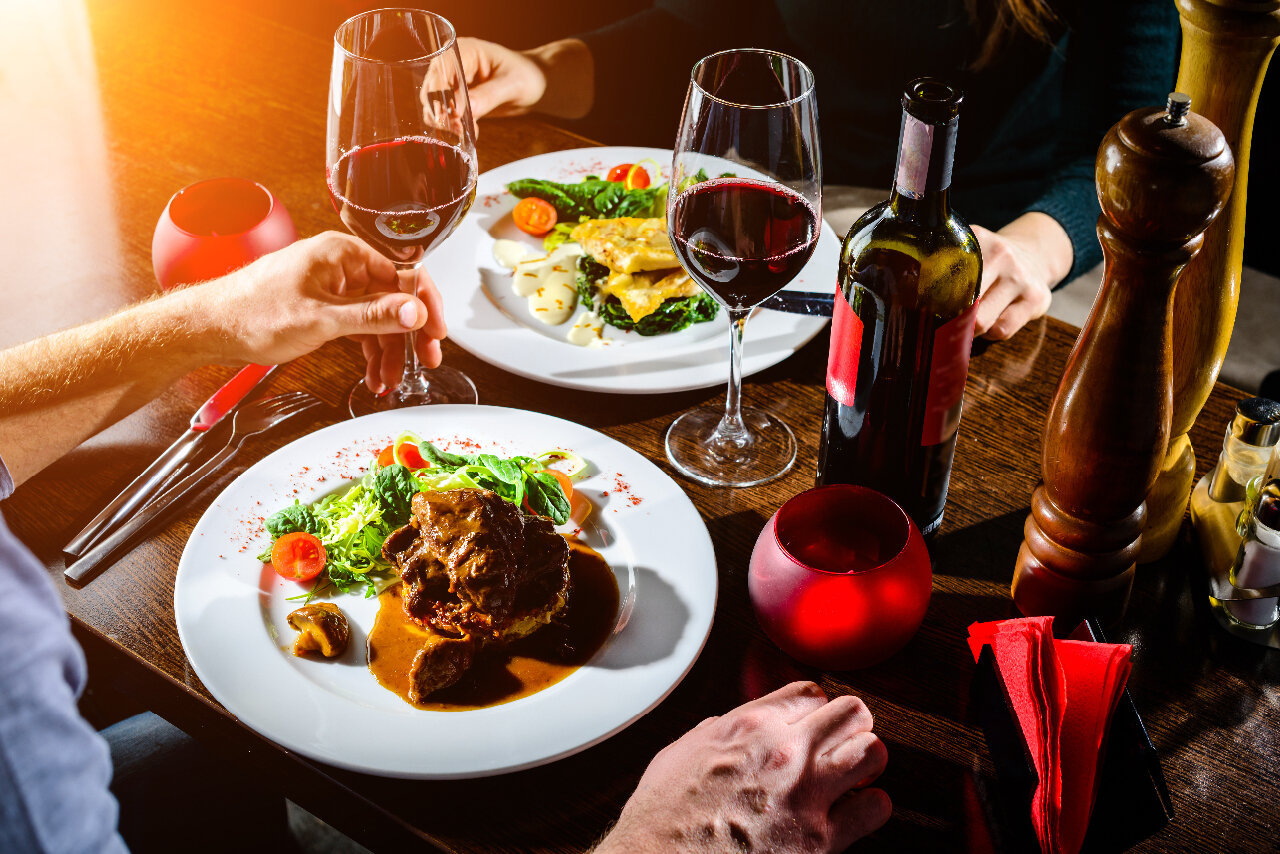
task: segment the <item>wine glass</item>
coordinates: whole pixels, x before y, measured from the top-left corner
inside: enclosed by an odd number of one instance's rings
[[[153,235],[152,254],[153,268],[161,289],[217,278],[247,264],[261,256],[288,246],[298,238],[293,221],[284,206],[262,185],[243,178],[216,178],[197,182],[181,189],[170,199],[157,222]]]
[[[790,282],[810,258],[821,228],[821,169],[813,72],[791,56],[765,50],[739,49],[715,54],[700,60],[693,68],[674,153],[667,221],[672,245],[684,269],[728,310],[731,335],[730,377],[724,410],[698,409],[681,416],[668,429],[665,448],[672,465],[691,478],[715,486],[749,486],[774,479],[789,470],[796,456],[796,439],[786,424],[761,410],[741,406],[741,358],[745,325],[752,308]]]
[[[455,230],[474,200],[477,171],[472,118],[453,26],[444,17],[420,9],[381,9],[354,16],[336,30],[329,98],[326,163],[328,188],[335,207],[347,228],[393,261],[399,270],[415,270],[434,247]],[[398,388],[376,396],[358,381],[349,396],[351,415],[429,403],[476,403],[476,387],[466,375],[448,366],[428,371],[419,362],[413,345],[416,332],[404,335],[405,370]]]
[[[884,660],[904,646],[917,631],[927,611],[931,593],[932,575],[930,558],[921,533],[908,514],[888,496],[864,487],[840,484],[814,488],[793,497],[778,510],[763,529],[752,552],[748,577],[749,595],[761,626],[773,642],[799,661],[827,669],[845,670],[871,666]]]

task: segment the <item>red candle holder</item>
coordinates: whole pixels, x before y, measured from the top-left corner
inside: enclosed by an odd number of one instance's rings
[[[248,264],[259,257],[287,246],[297,239],[297,231],[287,210],[265,187],[250,180],[237,178],[216,178],[195,183],[178,191],[168,202],[155,228],[152,250],[153,268],[162,289],[216,278]]]
[[[774,643],[797,660],[826,669],[845,670],[872,666],[890,657],[908,642],[920,626],[928,607],[933,582],[929,555],[919,529],[901,507],[882,493],[853,485],[832,485],[812,489],[790,499],[776,512],[760,534],[752,554],[748,578],[749,592],[759,623]]]

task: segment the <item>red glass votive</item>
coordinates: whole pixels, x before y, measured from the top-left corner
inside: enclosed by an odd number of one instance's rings
[[[919,529],[897,503],[877,491],[852,485],[832,485],[811,489],[790,499],[774,514],[760,534],[751,556],[748,583],[751,600],[762,628],[781,649],[802,662],[827,669],[844,670],[870,666],[883,661],[903,647],[919,628],[929,604],[932,582],[930,558]]]
[[[297,231],[287,210],[266,188],[255,182],[238,178],[218,178],[198,182],[180,190],[170,199],[156,226],[152,245],[153,268],[162,289],[212,279],[237,269],[264,255],[289,245],[297,239]]]

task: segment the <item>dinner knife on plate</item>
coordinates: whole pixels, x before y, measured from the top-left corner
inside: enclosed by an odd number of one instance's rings
[[[189,429],[103,509],[98,515],[62,549],[68,557],[80,557],[124,521],[146,505],[174,475],[189,464],[207,431],[236,408],[277,366],[252,364],[243,368],[207,400],[191,418]]]
[[[834,304],[834,293],[786,290],[782,290],[760,303],[760,307],[789,313],[825,317],[831,317]]]

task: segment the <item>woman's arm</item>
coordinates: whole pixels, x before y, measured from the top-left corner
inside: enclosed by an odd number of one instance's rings
[[[977,317],[976,334],[1003,340],[1048,310],[1052,292],[1098,264],[1103,259],[1095,228],[1100,211],[1093,182],[1097,146],[1110,127],[1134,108],[1162,104],[1172,86],[1176,60],[1178,18],[1174,4],[1145,0],[1102,6],[1095,0],[1089,0],[1076,8],[1068,43],[1060,149],[1068,158],[1052,176],[1044,193],[1025,208],[1023,214],[996,233],[975,227],[984,255],[981,305]]]

